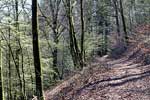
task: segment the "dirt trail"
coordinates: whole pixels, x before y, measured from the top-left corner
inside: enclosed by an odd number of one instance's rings
[[[80,93],[76,99],[77,100],[150,100],[150,66],[143,66],[139,64],[135,64],[131,61],[129,61],[124,58],[122,59],[111,61],[106,62],[108,66],[112,68],[109,72],[110,73],[106,73],[107,78],[102,80],[97,81],[86,87],[84,89],[80,90]]]
[[[86,80],[81,86],[75,86],[71,88],[70,83],[71,82],[65,82],[51,91],[50,92],[46,92],[46,100],[150,100],[150,65],[144,66],[143,66],[140,64],[135,64],[131,59],[130,61],[125,58],[122,58],[118,60],[113,60],[102,58],[97,58],[97,62],[94,64],[96,65],[101,69],[101,66],[98,66],[99,65],[103,63],[103,66],[107,68],[110,68],[109,71],[105,72],[98,71],[98,69],[97,69],[94,71],[92,73],[89,78],[87,75],[87,79],[83,79]],[[60,92],[60,91],[65,88],[68,87],[67,89],[62,92]],[[81,77],[79,76],[75,76],[77,79]],[[60,95],[62,93],[63,95],[59,97],[58,95]],[[71,80],[74,81],[75,82],[78,80]],[[70,86],[70,91],[69,89]]]

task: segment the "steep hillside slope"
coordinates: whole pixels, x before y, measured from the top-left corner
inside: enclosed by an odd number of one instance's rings
[[[108,58],[110,57],[105,56],[100,58],[96,57],[94,62],[83,70],[83,71],[77,74],[73,77],[56,87],[52,90],[49,90],[45,92],[45,96],[46,100],[150,100],[150,45],[149,47],[150,41],[148,37],[148,36],[150,32],[150,25],[143,25],[145,26],[141,26],[135,30],[137,33],[136,35],[132,37],[131,43],[129,48],[128,48],[127,52],[125,52],[124,56],[118,59]],[[143,27],[140,31],[138,29],[140,28]]]
[[[102,62],[101,60],[102,58],[99,59],[99,64],[97,63],[96,67],[89,69],[82,74],[78,74],[71,78],[70,80],[66,81],[52,90],[53,91],[49,91],[45,92],[46,100],[137,100],[149,100],[150,98],[150,65],[144,66],[143,66],[139,63],[135,63],[131,60],[124,58],[117,60],[108,60],[104,63],[103,61],[103,66],[99,66]]]

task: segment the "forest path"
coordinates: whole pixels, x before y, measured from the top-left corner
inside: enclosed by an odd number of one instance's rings
[[[130,61],[126,58],[122,58],[117,60],[107,59],[106,60],[104,56],[103,58],[97,58],[95,63],[92,64],[92,66],[96,66],[97,67],[93,68],[87,72],[85,72],[86,74],[83,73],[81,76],[76,75],[73,79],[71,79],[66,82],[66,81],[51,91],[47,92],[46,95],[46,100],[150,100],[150,65],[144,66],[140,64],[135,64],[131,59]],[[110,70],[108,71],[101,72],[100,70],[102,70],[104,66],[105,67]]]
[[[150,65],[144,66],[143,66],[140,64],[136,64],[131,60],[130,62],[128,59],[124,58],[117,60],[106,60],[104,65],[107,67],[110,67],[111,69],[109,72],[102,75],[103,76],[102,80],[101,78],[98,80],[94,82],[91,82],[89,83],[77,90],[77,94],[79,95],[76,95],[74,100],[150,100]],[[101,61],[102,59],[101,57],[99,60],[100,63],[105,61]],[[100,73],[99,73],[100,75],[96,74],[96,76],[100,76],[102,74]]]

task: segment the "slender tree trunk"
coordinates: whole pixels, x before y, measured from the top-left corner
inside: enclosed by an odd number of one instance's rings
[[[67,7],[69,8],[65,10],[67,10],[67,14],[69,22],[69,30],[70,44],[70,52],[72,56],[73,61],[75,68],[78,66],[79,66],[78,63],[77,59],[78,60],[77,58],[76,60],[77,56],[76,52],[77,53],[76,51],[75,44],[74,45],[75,39],[76,41],[74,34],[75,36],[74,32],[72,20],[72,18],[71,11],[72,13],[71,9],[71,5],[69,0],[65,2],[67,2]]]
[[[3,77],[2,64],[2,54],[1,43],[1,39],[0,42],[0,100],[4,100],[3,93],[4,93],[3,90]]]
[[[117,0],[113,0],[115,11],[116,24],[118,36],[120,39],[120,29],[119,20],[118,7],[118,1]]]
[[[8,94],[8,96],[6,97],[7,100],[11,100],[9,99],[9,80],[7,81],[6,92]],[[6,72],[6,77],[9,77],[7,72]],[[8,59],[8,57],[6,52],[6,59]],[[7,51],[6,51],[7,52]],[[6,61],[7,62],[7,61]]]
[[[24,65],[24,57],[23,50],[22,46],[20,42],[20,37],[18,41],[18,39],[16,40],[19,45],[19,47],[18,47],[21,53],[21,62],[22,76],[22,81],[23,81],[22,86],[22,90],[23,96],[22,94],[22,99],[25,99],[25,91],[26,93],[25,88],[25,78]]]
[[[126,44],[127,46],[128,44],[128,35],[127,31],[126,24],[125,20],[123,7],[122,0],[120,0],[120,11],[122,19],[123,26],[124,36],[124,41]]]
[[[25,78],[24,65],[24,57],[22,49],[21,50],[21,60],[22,66],[21,64],[22,68],[22,72],[23,76],[22,74],[23,84],[23,96],[25,100],[26,97],[26,89],[25,84],[26,86]]]
[[[107,55],[108,51],[108,22],[106,21],[104,21],[104,51],[103,55]]]
[[[34,63],[35,70],[36,84],[36,95],[38,96],[38,100],[44,100],[43,94],[42,90],[43,91],[42,85],[42,81],[41,68],[40,56],[39,49],[38,33],[38,19],[37,4],[38,6],[37,0],[32,0],[32,28],[33,42],[33,49]]]
[[[81,19],[81,66],[83,69],[84,63],[84,33],[85,35],[84,30],[84,24],[83,11],[83,0],[80,0],[80,5]]]
[[[11,79],[12,81],[11,76],[11,51],[9,47],[8,50],[8,74],[9,78],[8,82],[9,88],[9,99],[11,100],[12,98],[12,93],[10,92],[12,92],[11,88],[12,90],[12,83]],[[10,46],[10,26],[8,30],[9,34],[9,39],[8,42]]]
[[[78,43],[74,29],[73,19],[72,12],[71,1],[70,0],[66,0],[66,5],[64,1],[64,3],[66,7],[66,11],[69,25],[69,32],[70,46],[70,51],[74,65],[75,69],[80,68],[81,68],[82,64],[81,55],[81,51],[79,49]]]
[[[132,23],[132,19],[131,15],[132,17],[131,12],[131,6],[129,9],[129,19],[130,29],[131,35],[132,33],[133,27]]]

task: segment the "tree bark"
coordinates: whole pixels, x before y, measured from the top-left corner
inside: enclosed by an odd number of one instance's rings
[[[9,97],[7,97],[11,100],[12,98],[12,92],[11,94],[12,90],[11,91],[12,88],[12,83],[11,79],[12,81],[11,76],[12,78],[11,73],[11,68],[12,70],[11,65],[11,51],[9,47],[8,48],[8,75],[9,81],[8,79],[9,91]],[[11,35],[10,30],[10,26],[8,29],[9,34],[8,38],[9,36],[9,38],[8,42],[10,46],[10,33]]]
[[[1,43],[1,39],[0,42],[0,100],[4,100],[3,93],[3,77],[2,64],[2,54]]]
[[[122,0],[120,0],[120,11],[122,19],[123,26],[124,36],[124,42],[126,43],[126,47],[128,44],[128,35],[127,31],[126,24],[125,20],[123,7]]]
[[[83,0],[80,0],[80,5],[81,19],[81,66],[83,69],[84,63],[84,33],[85,35],[84,30],[84,24],[83,11]]]
[[[38,5],[37,0],[32,0],[32,28],[33,42],[33,49],[34,63],[35,70],[36,84],[36,96],[38,96],[38,100],[44,100],[43,94],[42,90],[43,91],[42,85],[42,81],[41,68],[40,56],[39,49],[38,33],[38,18],[37,5],[37,3]]]
[[[69,23],[69,30],[70,44],[70,51],[73,61],[75,68],[79,68],[81,65],[81,58],[80,51],[78,45],[77,39],[76,38],[73,24],[72,17],[71,2],[68,0],[69,1],[65,1],[67,2],[67,7],[69,8],[66,9],[67,13],[67,15]]]
[[[118,36],[120,39],[120,29],[119,20],[118,7],[118,1],[117,0],[113,0],[115,11],[116,24]]]

